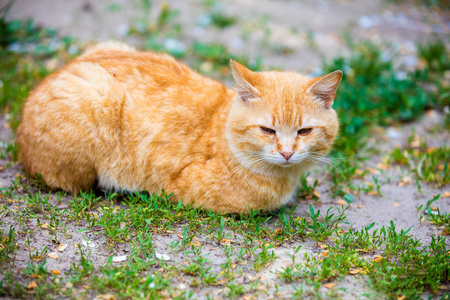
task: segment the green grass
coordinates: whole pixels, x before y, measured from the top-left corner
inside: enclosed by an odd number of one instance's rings
[[[408,167],[413,174],[417,177],[415,178],[434,184],[438,187],[444,186],[450,183],[450,169],[449,165],[450,157],[450,149],[446,146],[439,148],[428,148],[425,140],[421,142],[418,136],[413,132],[409,140],[409,147],[404,149],[396,148],[386,158],[389,163],[398,164]]]

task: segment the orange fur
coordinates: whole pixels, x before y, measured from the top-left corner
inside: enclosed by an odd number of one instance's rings
[[[253,72],[238,63],[230,62],[236,80],[238,93],[211,79],[203,77],[168,55],[136,51],[130,47],[114,41],[95,46],[57,72],[51,75],[31,93],[23,110],[22,120],[18,130],[19,158],[29,175],[39,173],[50,188],[59,188],[72,193],[93,188],[95,184],[106,189],[134,191],[145,190],[152,192],[164,189],[175,194],[172,199],[226,213],[243,212],[252,209],[272,210],[288,202],[295,192],[300,175],[318,159],[329,151],[338,131],[338,123],[335,111],[327,106],[328,97],[333,99],[342,74],[334,72],[322,79],[314,79],[292,72]],[[313,129],[309,134],[302,135],[297,132],[306,126]],[[275,130],[276,134],[264,133],[261,126]],[[282,153],[293,153],[289,162],[283,157]]]

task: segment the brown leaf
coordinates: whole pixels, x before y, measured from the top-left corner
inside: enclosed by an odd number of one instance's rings
[[[281,228],[277,228],[274,233],[275,235],[279,235],[282,231],[282,229]]]
[[[366,194],[369,196],[374,196],[379,195],[378,191],[373,190],[371,191],[370,191]]]
[[[102,295],[98,295],[93,299],[96,300],[116,300],[116,297],[112,294],[100,294]]]
[[[323,257],[328,257],[329,253],[329,251],[325,251],[321,253]]]
[[[410,144],[411,147],[414,148],[419,148],[420,146],[420,137],[417,135],[415,135],[411,143]]]
[[[337,204],[342,205],[347,205],[347,202],[343,201],[345,200],[339,199],[337,202]]]
[[[177,236],[179,237],[177,238],[183,239],[183,234],[180,232],[178,232]]]
[[[382,261],[384,258],[383,256],[377,255],[377,257],[376,255],[372,261],[377,262],[377,263]]]
[[[230,245],[232,243],[234,243],[234,241],[229,239],[224,238],[219,242],[222,243]]]
[[[322,197],[321,196],[321,194],[316,190],[314,190],[313,195],[314,196],[318,198]]]
[[[360,209],[364,207],[364,206],[360,204],[361,205],[359,205],[356,207]]]
[[[59,257],[57,253],[55,252],[50,252],[52,253],[48,253],[47,256],[54,259],[58,259]]]
[[[321,244],[318,246],[322,249],[326,249],[327,247],[327,245],[325,244]]]
[[[34,281],[33,281],[29,283],[27,287],[29,289],[34,289],[38,287],[37,283]]]
[[[58,270],[53,270],[50,272],[56,275],[60,275],[60,271]]]
[[[353,275],[355,275],[361,273],[361,268],[356,268],[349,271],[349,273]]]
[[[223,278],[225,279],[220,280],[215,283],[215,285],[222,285],[226,284],[229,280],[228,278]]]
[[[331,289],[337,285],[334,283],[327,283],[329,284],[325,284],[324,287],[328,289]]]
[[[394,207],[398,207],[400,204],[398,202],[394,202],[393,205]]]
[[[444,228],[441,233],[441,235],[446,236],[450,236],[450,230],[448,228]]]
[[[377,166],[378,169],[387,170],[389,170],[391,166],[387,164],[383,163],[378,163]]]
[[[199,241],[195,241],[190,243],[192,244],[190,245],[196,246],[194,247],[199,247],[202,243]]]
[[[450,198],[450,192],[447,191],[443,193],[442,196],[444,198]]]
[[[68,245],[69,244],[61,244],[57,249],[57,251],[62,252],[65,250]]]

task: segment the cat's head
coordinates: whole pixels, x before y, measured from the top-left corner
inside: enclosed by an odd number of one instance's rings
[[[336,71],[324,76],[311,79],[301,74],[290,72],[252,72],[244,66],[231,60],[231,69],[237,85],[237,96],[231,108],[227,122],[226,134],[231,150],[242,165],[253,171],[264,174],[303,170],[322,158],[330,149],[336,137],[339,125],[336,113],[332,107],[338,86],[342,77],[342,71]]]

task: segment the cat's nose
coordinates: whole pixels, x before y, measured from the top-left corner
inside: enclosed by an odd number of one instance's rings
[[[281,155],[287,160],[289,160],[292,156],[294,153],[295,152],[280,152]]]

